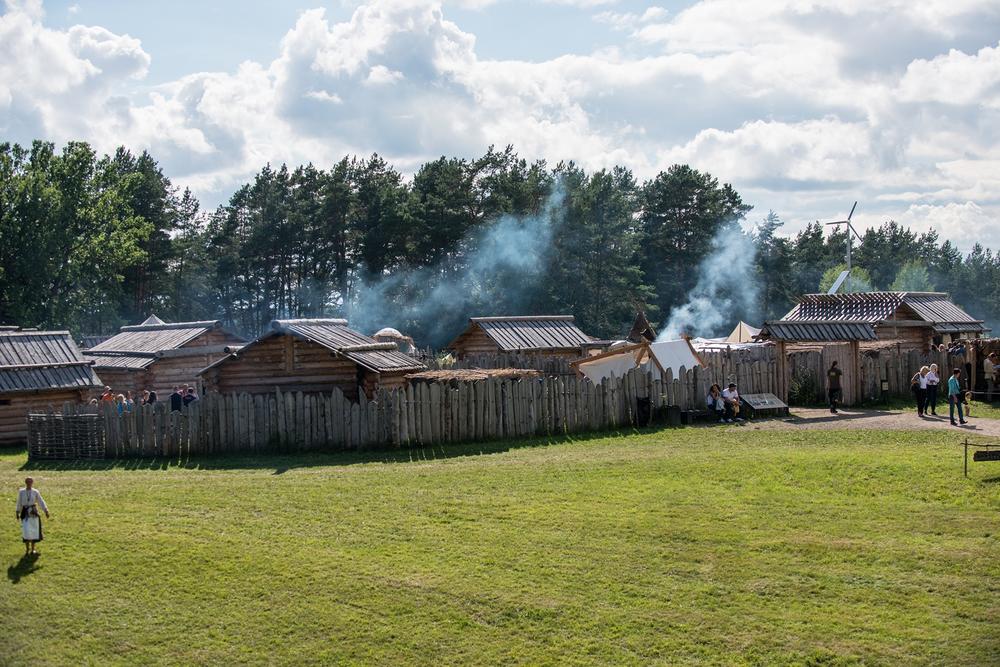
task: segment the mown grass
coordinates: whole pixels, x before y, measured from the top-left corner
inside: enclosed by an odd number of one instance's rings
[[[0,590],[0,664],[264,664],[316,663],[419,664],[996,664],[1000,659],[1000,525],[1000,464],[975,464],[971,481],[963,478],[955,435],[924,432],[780,432],[728,428],[670,430],[597,438],[353,455],[209,459],[178,465],[154,460],[81,469],[27,465],[22,451],[0,454],[0,474],[11,496],[28,468],[54,511],[38,562],[24,563],[13,513],[0,552],[8,571]]]

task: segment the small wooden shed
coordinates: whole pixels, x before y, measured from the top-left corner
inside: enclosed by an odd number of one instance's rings
[[[140,325],[121,327],[120,333],[84,351],[85,356],[94,361],[94,367],[106,384],[111,386],[115,393],[122,393],[129,390],[138,393],[145,389],[157,391],[161,400],[167,397],[174,385],[195,384],[200,370],[245,345],[245,339],[224,329],[220,321],[201,321],[166,324],[153,315]]]
[[[597,340],[578,328],[572,315],[548,315],[544,316],[522,316],[478,317],[470,318],[468,327],[447,346],[460,359],[476,355],[503,354],[526,354],[563,357],[574,359],[584,356],[584,348]]]
[[[406,375],[426,368],[422,363],[398,350],[396,343],[379,341],[348,328],[346,319],[292,319],[272,321],[266,332],[240,350],[205,368],[200,374],[206,390],[222,392],[270,393],[277,389],[307,393],[328,392],[337,387],[351,400],[357,400],[360,386],[371,399],[378,387],[391,388],[404,386]]]
[[[0,332],[0,443],[11,444],[25,442],[27,435],[26,417],[29,412],[44,411],[52,407],[59,410],[64,402],[85,402],[92,391],[102,386],[89,361],[83,355],[67,331],[22,331],[5,326]]]

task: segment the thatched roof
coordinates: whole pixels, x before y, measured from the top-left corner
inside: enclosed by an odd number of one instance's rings
[[[542,377],[543,372],[533,369],[500,368],[496,369],[452,369],[432,370],[409,374],[405,377],[411,382],[439,382],[476,381],[490,379],[521,379]]]

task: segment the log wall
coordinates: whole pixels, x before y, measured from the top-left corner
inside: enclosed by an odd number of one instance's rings
[[[0,444],[7,445],[24,443],[28,434],[27,415],[32,412],[49,412],[61,407],[65,402],[76,403],[80,402],[87,396],[76,390],[56,390],[37,393],[22,393],[0,394]]]

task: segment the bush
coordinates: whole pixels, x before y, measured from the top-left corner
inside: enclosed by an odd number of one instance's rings
[[[789,405],[807,406],[819,404],[820,387],[816,376],[807,372],[801,372],[794,375],[791,379],[789,387]]]

